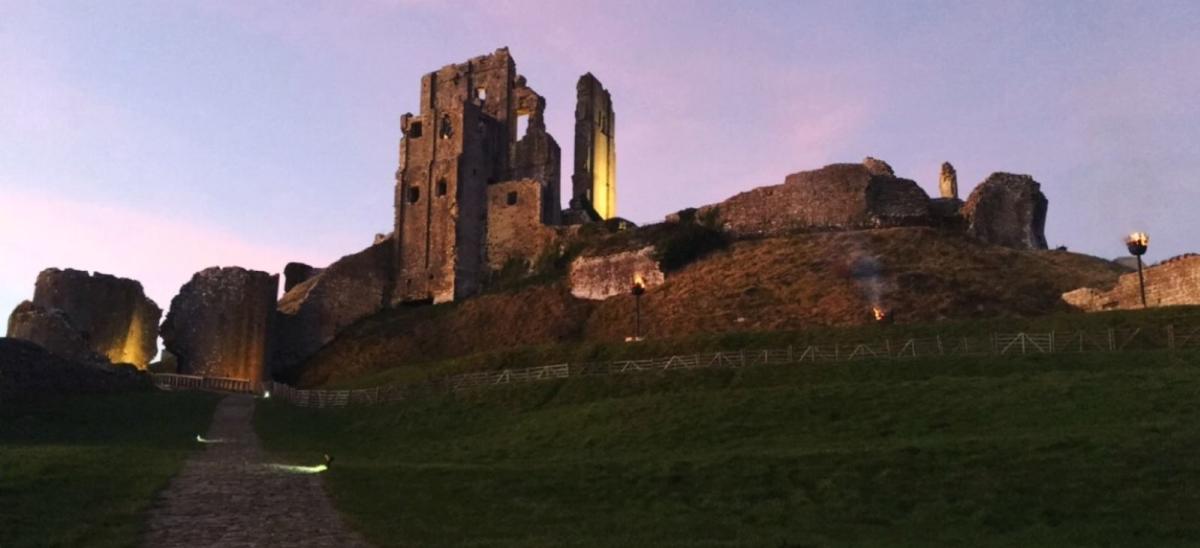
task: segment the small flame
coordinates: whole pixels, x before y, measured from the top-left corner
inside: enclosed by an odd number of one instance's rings
[[[644,278],[639,274],[635,274],[633,279],[633,283],[634,287],[643,288],[645,287]]]
[[[1136,244],[1143,247],[1148,246],[1149,238],[1147,234],[1143,232],[1134,232],[1127,237],[1126,242],[1129,244]]]
[[[874,306],[872,309],[873,314],[876,321],[883,321],[887,316],[886,311],[878,306]]]

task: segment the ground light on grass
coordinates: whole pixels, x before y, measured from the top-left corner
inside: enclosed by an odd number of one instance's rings
[[[5,548],[56,546],[121,547],[138,545],[146,513],[155,495],[181,467],[186,456],[202,447],[193,437],[196,431],[205,431],[218,397],[209,394],[148,391],[98,396],[82,396],[37,404],[6,404],[0,407],[0,546]]]
[[[1200,364],[1195,353],[1144,352],[1136,353],[804,365],[554,381],[375,406],[329,410],[300,409],[281,402],[260,403],[256,427],[279,461],[303,461],[335,446],[339,464],[323,475],[336,505],[355,527],[380,546],[579,546],[1192,546],[1200,544],[1200,524],[1192,511],[1200,505],[1200,406]]]

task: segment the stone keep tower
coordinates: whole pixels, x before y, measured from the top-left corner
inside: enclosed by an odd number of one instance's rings
[[[573,209],[592,210],[601,220],[616,217],[616,178],[615,117],[610,94],[590,72],[580,77],[577,86],[577,95],[574,160],[574,170],[572,179],[573,197],[571,204]]]
[[[546,132],[543,115],[546,102],[516,73],[515,64],[506,47],[494,53],[444,67],[421,78],[420,114],[404,114],[395,189],[395,286],[392,299],[394,303],[428,301],[442,303],[476,294],[486,270],[487,186],[514,179],[535,179],[542,187],[542,223],[558,223],[561,152],[555,140]]]

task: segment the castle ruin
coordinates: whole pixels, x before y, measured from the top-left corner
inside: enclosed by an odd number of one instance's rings
[[[572,209],[592,214],[600,221],[616,217],[616,183],[615,116],[612,106],[611,95],[590,72],[580,78],[577,84],[577,98],[575,136]]]
[[[600,195],[590,185],[584,194],[587,200],[572,199],[572,208],[563,212],[560,195],[561,151],[555,139],[545,130],[545,100],[520,76],[506,47],[492,53],[447,66],[422,77],[419,114],[405,114],[401,119],[401,136],[395,190],[394,274],[393,303],[455,301],[479,292],[486,274],[509,257],[539,252],[524,239],[528,231],[512,229],[510,225],[526,226],[540,236],[534,241],[546,243],[544,227],[561,227],[565,218],[572,222],[594,220],[599,212],[589,198]],[[576,155],[603,156],[603,162],[585,162],[586,172],[574,173],[574,194],[579,194],[579,181],[594,179],[603,170],[603,208],[599,218],[610,218],[616,209],[611,97],[589,73],[579,80],[579,96],[589,100],[577,108]],[[586,112],[588,136],[580,136],[580,112]],[[493,211],[497,207],[518,209],[500,214]],[[489,217],[505,218],[506,224],[494,223]]]

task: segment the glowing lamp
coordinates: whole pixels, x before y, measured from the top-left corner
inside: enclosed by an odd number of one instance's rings
[[[1125,241],[1128,251],[1135,256],[1137,261],[1140,290],[1140,295],[1143,308],[1148,307],[1147,302],[1144,277],[1142,256],[1145,254],[1148,248],[1149,238],[1147,234],[1143,232],[1134,232],[1129,235]]]
[[[1128,251],[1133,255],[1137,257],[1140,257],[1145,254],[1148,248],[1149,238],[1147,234],[1142,232],[1135,232],[1126,237],[1126,243]]]
[[[641,341],[640,326],[640,300],[645,291],[645,283],[643,277],[639,274],[634,274],[631,290],[631,294],[635,297],[635,333],[633,339],[635,341]]]

